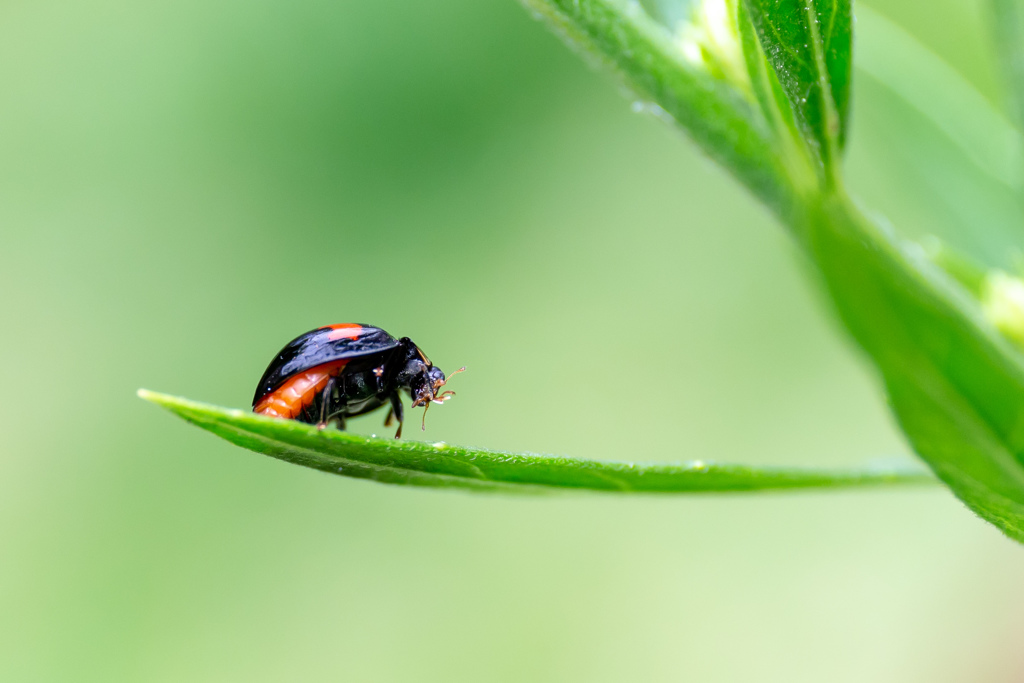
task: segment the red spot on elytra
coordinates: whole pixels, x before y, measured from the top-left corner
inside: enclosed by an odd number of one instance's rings
[[[328,335],[328,340],[332,341],[344,338],[354,339],[358,338],[363,328],[361,324],[347,323],[325,326],[319,329],[328,329],[332,330]]]

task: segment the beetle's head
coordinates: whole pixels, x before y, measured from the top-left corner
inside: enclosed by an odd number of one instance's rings
[[[425,430],[425,418],[427,410],[431,403],[441,404],[456,394],[450,390],[441,391],[441,389],[453,375],[465,371],[465,366],[446,377],[441,369],[417,358],[407,362],[405,367],[399,376],[401,380],[408,376],[407,386],[413,400],[412,407],[424,406],[423,424],[421,425]]]

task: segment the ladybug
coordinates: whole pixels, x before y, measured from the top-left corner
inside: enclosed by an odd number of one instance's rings
[[[395,439],[402,437],[403,407],[398,390],[403,389],[412,397],[412,407],[425,406],[423,421],[430,403],[442,403],[455,394],[449,390],[438,393],[450,378],[431,362],[418,346],[407,337],[396,339],[381,328],[363,324],[343,323],[316,328],[294,339],[281,350],[269,365],[258,384],[253,401],[253,411],[264,416],[293,419],[323,428],[332,423],[344,430],[346,418],[364,414],[388,404],[390,408],[384,424],[389,427],[394,417],[399,422]],[[453,375],[466,369],[461,367]]]

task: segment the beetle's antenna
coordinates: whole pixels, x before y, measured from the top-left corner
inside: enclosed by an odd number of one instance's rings
[[[466,367],[463,366],[446,376],[446,378],[435,386],[435,389],[445,385],[453,377],[458,374],[466,371]]]

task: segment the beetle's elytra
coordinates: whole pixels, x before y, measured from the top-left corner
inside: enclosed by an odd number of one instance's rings
[[[424,405],[424,418],[430,403],[442,403],[455,394],[451,390],[440,391],[448,379],[408,337],[396,339],[380,328],[363,324],[343,323],[314,329],[289,342],[275,357],[266,370],[257,387],[253,401],[253,412],[266,416],[293,419],[323,427],[333,423],[344,430],[346,418],[364,414],[386,405],[390,406],[384,426],[389,426],[395,417],[399,424],[395,438],[401,437],[404,412],[398,391],[403,389],[410,395],[413,407]]]

